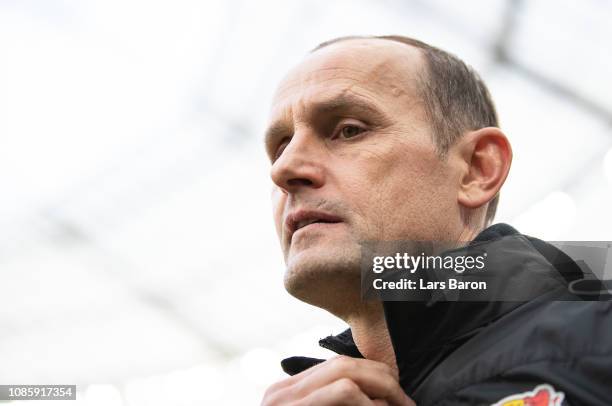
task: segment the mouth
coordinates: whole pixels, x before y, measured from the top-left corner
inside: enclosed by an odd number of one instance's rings
[[[286,217],[285,224],[289,240],[291,240],[295,233],[302,229],[323,225],[328,225],[341,223],[342,219],[340,217],[324,212],[303,210],[299,210],[290,214]]]

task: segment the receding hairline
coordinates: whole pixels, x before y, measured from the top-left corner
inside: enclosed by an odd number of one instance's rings
[[[427,75],[428,71],[426,56],[424,50],[428,45],[415,39],[413,44],[411,44],[393,39],[388,36],[345,36],[326,41],[318,45],[309,51],[308,55],[311,55],[320,50],[335,47],[350,42],[383,42],[393,47],[406,52],[411,49],[414,52],[410,53],[405,56],[417,55],[419,62],[418,70],[416,72],[420,75]]]
[[[401,72],[401,77],[405,80],[409,78],[411,81],[406,81],[402,83],[400,87],[411,92],[420,101],[424,100],[423,83],[427,80],[428,74],[428,65],[425,53],[417,47],[412,47],[412,50],[399,44],[392,45],[398,41],[374,37],[351,36],[338,38],[325,42],[310,50],[303,60],[293,67],[285,76],[281,81],[275,92],[274,99],[284,90],[283,88],[289,78],[293,78],[293,74],[302,67],[310,62],[309,57],[321,50],[330,51],[330,56],[333,57],[335,53],[343,51],[340,49],[326,49],[329,48],[334,48],[346,45],[345,42],[350,42],[354,43],[359,42],[371,44],[374,40],[381,39],[387,44],[399,53],[388,54],[385,58],[386,63],[380,63],[380,65],[390,64],[402,60],[405,62],[408,60],[409,64],[402,67],[395,66],[394,69]],[[407,67],[414,76],[410,78],[406,71],[401,69]],[[333,67],[339,67],[332,63]],[[380,46],[376,48],[380,51]],[[416,62],[414,57],[418,58]],[[409,59],[412,55],[413,59]]]
[[[418,45],[427,46],[427,44],[416,40],[414,41],[415,45],[403,42],[398,41],[388,36],[345,36],[326,41],[318,45],[310,50],[309,53],[311,54],[322,49],[329,48],[333,46],[345,43],[362,41],[360,42],[384,42],[388,44],[397,44],[398,47],[405,46],[421,51],[423,49]]]
[[[410,39],[409,43],[395,39],[391,36],[344,36],[323,42],[309,51],[309,55],[313,54],[324,49],[341,45],[348,42],[355,42],[359,41],[366,42],[384,42],[392,47],[405,52],[405,57],[416,56],[418,59],[416,65],[414,60],[411,61],[413,66],[414,78],[413,78],[416,92],[421,101],[425,101],[427,96],[425,88],[430,75],[429,69],[429,62],[425,50],[432,47],[421,41]]]
[[[428,45],[419,41],[415,41],[415,45],[404,43],[387,37],[367,36],[346,36],[333,39],[322,43],[309,51],[308,55],[312,55],[322,50],[341,46],[347,43],[354,43],[359,42],[371,44],[377,42],[388,45],[392,49],[398,51],[398,53],[389,54],[385,60],[388,65],[398,63],[392,67],[399,72],[404,81],[401,85],[405,91],[409,91],[421,103],[426,102],[426,85],[429,78],[429,63],[424,49],[419,47],[419,45],[427,46]],[[406,64],[401,67],[401,63]]]

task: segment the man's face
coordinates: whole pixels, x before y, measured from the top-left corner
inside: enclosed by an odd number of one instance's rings
[[[436,151],[417,87],[424,60],[417,48],[386,40],[370,39],[344,41],[316,51],[287,75],[278,88],[273,101],[270,123],[266,137],[266,148],[272,163],[271,176],[275,185],[273,193],[274,220],[287,266],[285,285],[289,291],[299,297],[342,274],[359,276],[360,254],[360,241],[369,240],[429,239],[444,238],[451,226],[449,219],[458,216],[456,171],[452,169],[452,160],[441,160]]]

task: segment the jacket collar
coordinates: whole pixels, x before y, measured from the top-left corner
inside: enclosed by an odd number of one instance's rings
[[[353,339],[350,328],[337,335],[331,335],[319,340],[319,345],[324,348],[332,351],[338,354],[350,356],[356,358],[364,358],[357,347]],[[298,356],[294,356],[281,360],[281,368],[289,375],[295,375],[326,360],[315,358]]]
[[[400,374],[400,383],[406,392],[412,393],[430,372],[449,354],[492,322],[522,304],[521,302],[438,302],[434,303],[416,302],[384,302],[383,307]],[[526,238],[533,249],[523,252],[512,254],[535,258],[551,265],[568,281],[579,278],[582,274],[576,264],[566,255],[554,247],[538,239],[521,235],[512,226],[501,223],[489,227],[479,233],[470,245],[495,241],[504,238]],[[363,358],[352,338],[351,330],[347,329],[342,333],[321,339],[319,345],[339,354]],[[281,367],[291,376],[325,360],[306,357],[291,357],[281,361]],[[505,271],[501,268],[500,275]]]

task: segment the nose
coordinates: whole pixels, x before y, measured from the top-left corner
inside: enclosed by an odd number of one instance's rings
[[[271,177],[274,183],[282,190],[286,193],[294,193],[302,188],[320,188],[324,183],[324,176],[323,157],[324,151],[320,140],[308,132],[296,132],[280,156],[273,164],[271,170]]]

